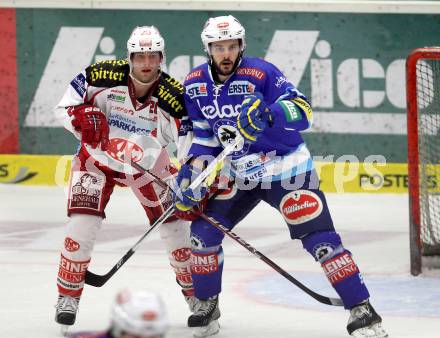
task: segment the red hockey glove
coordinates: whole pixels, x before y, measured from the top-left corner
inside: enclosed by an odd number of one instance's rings
[[[104,152],[107,148],[109,143],[109,126],[105,115],[100,108],[89,105],[82,105],[80,106],[70,107],[67,113],[75,118],[71,122],[76,131],[81,132],[81,138],[82,142],[91,145],[94,150],[101,142],[101,148]]]

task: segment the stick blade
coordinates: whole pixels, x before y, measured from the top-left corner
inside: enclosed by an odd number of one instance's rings
[[[85,279],[85,283],[88,285],[96,287],[100,287],[104,285],[106,283],[109,278],[108,279],[106,275],[98,275],[93,273],[88,270],[86,272]]]

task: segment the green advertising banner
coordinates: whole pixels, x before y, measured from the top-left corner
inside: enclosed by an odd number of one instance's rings
[[[440,19],[437,15],[384,14],[241,12],[232,12],[246,28],[247,55],[262,57],[274,63],[285,73],[286,77],[311,99],[315,114],[315,124],[312,130],[304,134],[312,153],[330,161],[347,154],[358,156],[361,161],[369,155],[379,154],[385,156],[387,162],[406,162],[406,122],[405,59],[413,48],[439,44]],[[71,79],[87,65],[98,60],[126,57],[126,41],[133,27],[139,25],[156,25],[166,40],[167,71],[181,81],[191,68],[205,61],[205,57],[199,35],[207,18],[226,13],[212,11],[174,11],[17,9],[17,52],[21,153],[70,154],[75,151],[77,141],[54,119],[53,108],[60,99]]]

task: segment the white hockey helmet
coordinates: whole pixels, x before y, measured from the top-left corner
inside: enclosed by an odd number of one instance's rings
[[[243,52],[246,46],[245,41],[245,29],[236,18],[231,15],[226,16],[221,16],[208,19],[205,24],[204,28],[201,34],[202,43],[203,43],[205,51],[209,54],[209,44],[213,42],[226,40],[237,39],[241,40],[241,51]]]
[[[121,337],[122,333],[150,337],[164,337],[169,327],[169,322],[163,301],[160,296],[154,293],[146,291],[137,292],[132,294],[127,290],[121,290],[116,297],[111,312],[111,326],[112,334],[117,338]]]
[[[158,29],[154,26],[144,26],[140,27],[135,27],[132,32],[127,42],[127,47],[128,59],[131,65],[131,54],[139,52],[160,52],[162,56],[162,66],[165,62],[165,42]]]

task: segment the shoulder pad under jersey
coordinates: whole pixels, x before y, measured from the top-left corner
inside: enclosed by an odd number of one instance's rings
[[[128,81],[129,69],[129,65],[127,60],[123,59],[117,60],[108,60],[95,63],[86,68],[86,79],[88,84],[95,87],[113,87],[123,85],[127,85]]]
[[[177,80],[172,77],[166,73],[162,72],[160,79],[153,96],[157,97],[158,101],[158,106],[165,111],[169,113],[172,117],[177,118],[181,118],[187,115],[184,103],[184,88],[182,84]]]

